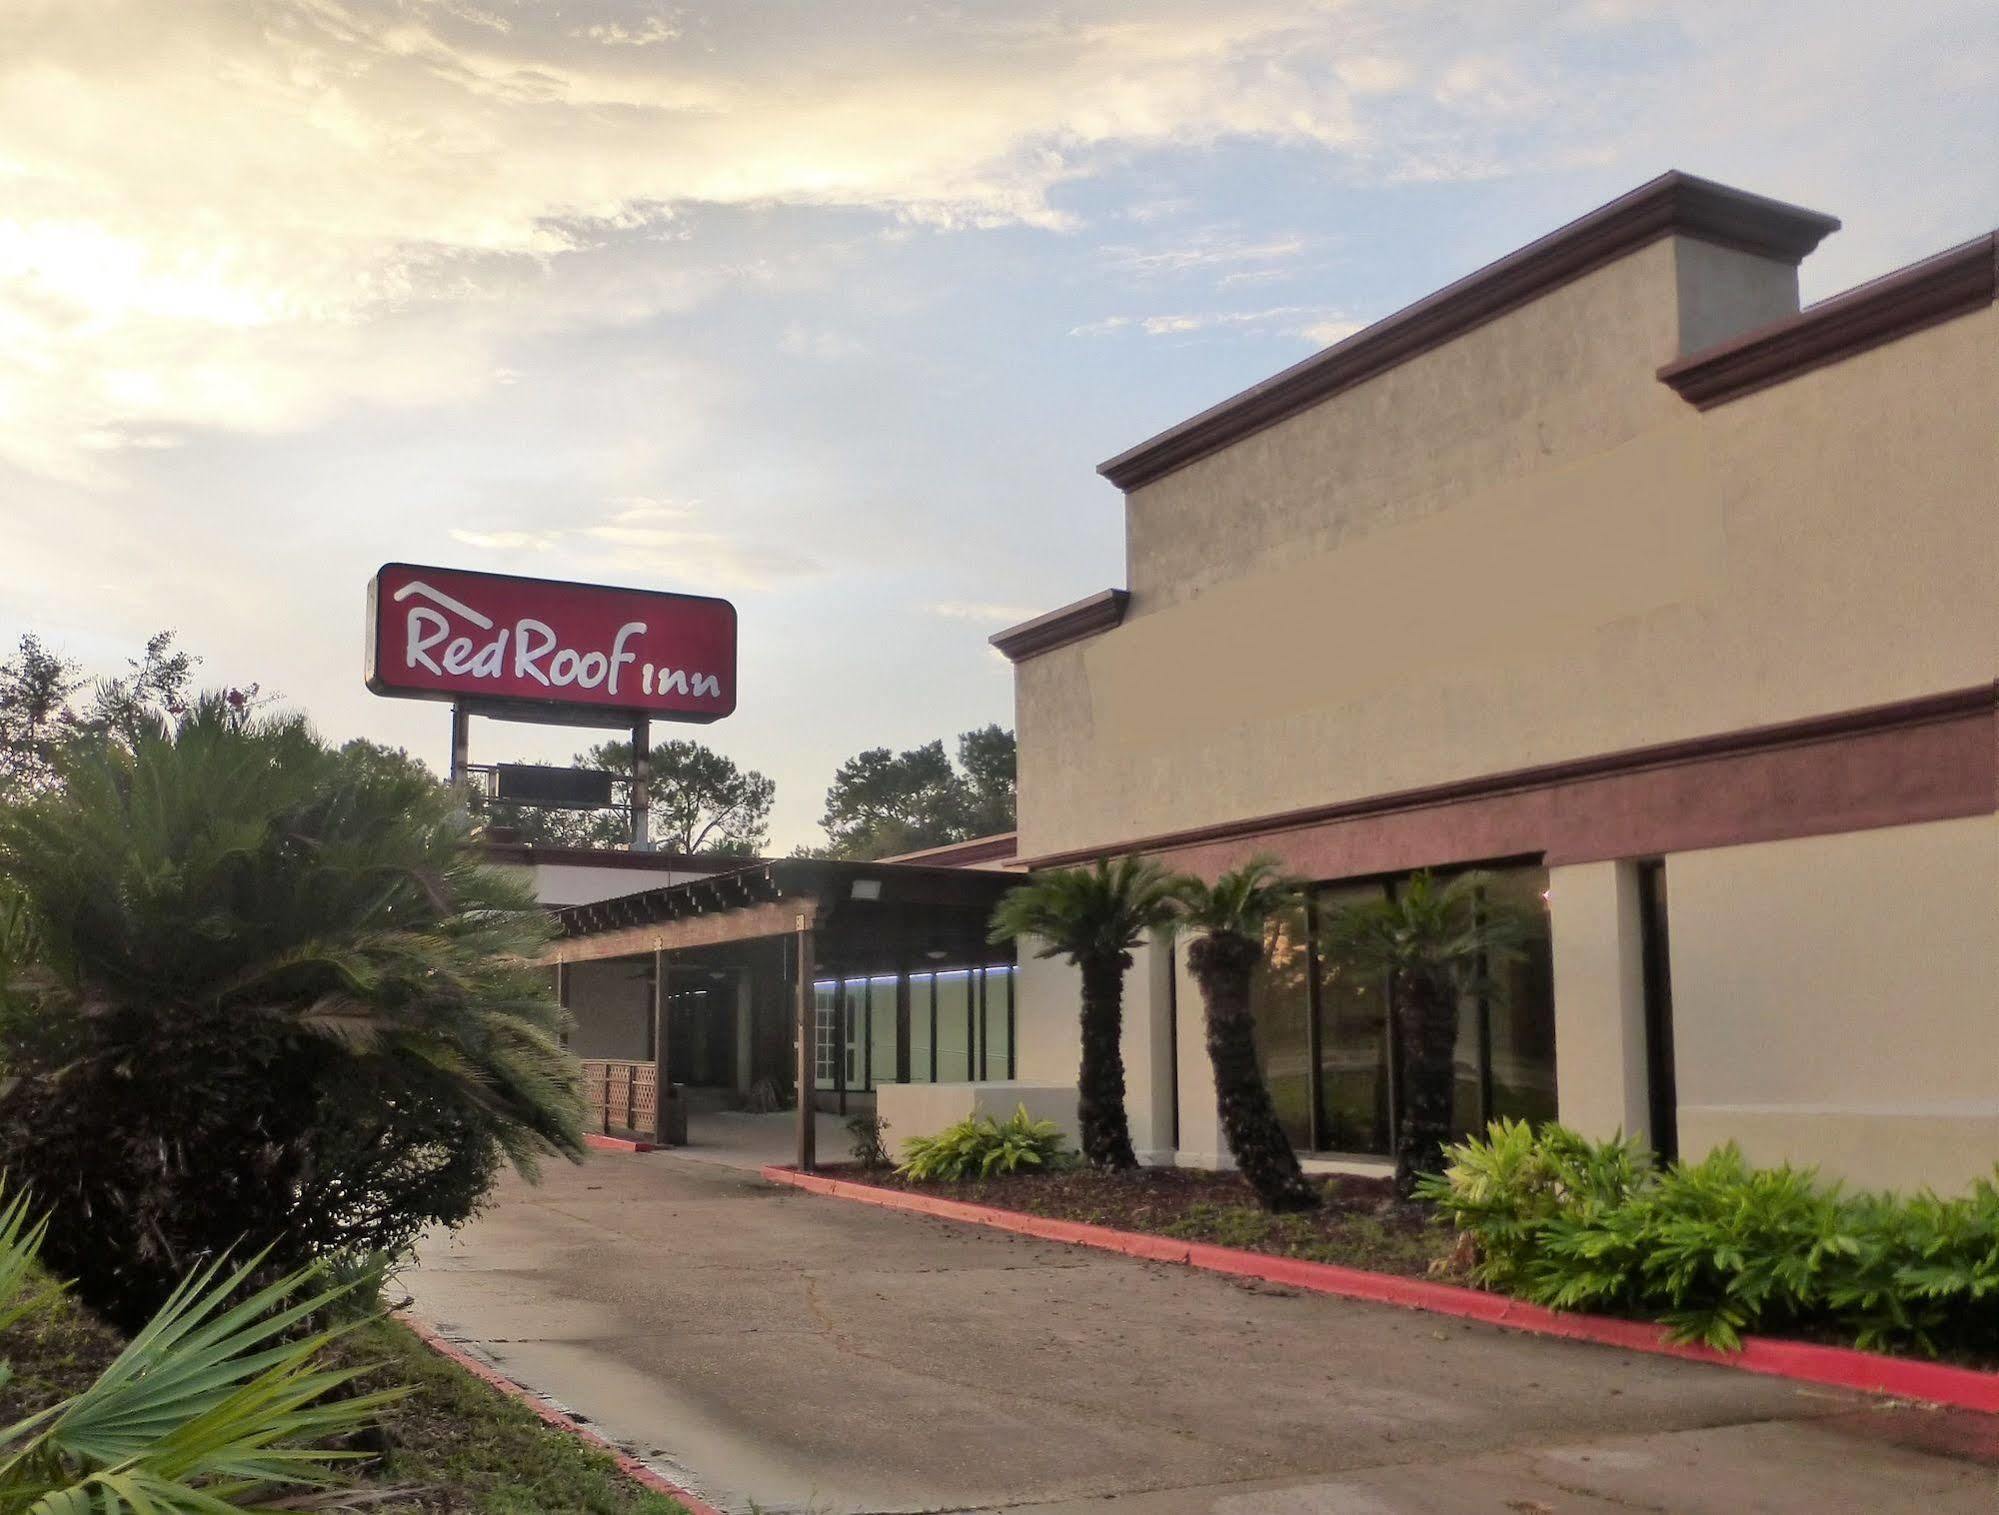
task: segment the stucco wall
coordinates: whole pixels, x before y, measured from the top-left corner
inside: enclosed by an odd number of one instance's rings
[[[1679,349],[1681,256],[1663,242],[1309,411],[1134,492],[1129,500],[1131,608],[1121,628],[1022,662],[1017,671],[1022,857],[1110,844],[1178,829],[1965,687],[1999,673],[1999,435],[1990,407],[1999,383],[1999,316],[1990,307],[1702,414],[1653,375]],[[1710,304],[1778,298],[1737,268],[1733,284],[1702,284]]]
[[[1733,1138],[1753,1161],[1813,1163],[1863,1186],[1958,1188],[1999,1161],[1999,818],[1980,818],[1674,855],[1666,863],[1681,1149],[1690,1158]]]
[[[1173,1149],[1173,1003],[1168,997],[1169,958],[1165,951],[1147,945],[1137,950],[1125,981],[1121,1051],[1127,1077],[1127,1116],[1135,1149],[1143,1161],[1166,1161]],[[1076,1088],[1080,1061],[1080,973],[1064,960],[1038,957],[1023,943],[1017,980],[1017,1069],[1021,1082]]]
[[[1548,889],[1556,1021],[1557,1110],[1560,1121],[1598,1140],[1621,1134],[1651,1139],[1650,1124],[1642,928],[1637,868],[1630,862],[1602,862],[1550,869]]]

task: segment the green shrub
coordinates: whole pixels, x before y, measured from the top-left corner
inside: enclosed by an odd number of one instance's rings
[[[999,1122],[990,1116],[966,1118],[931,1137],[912,1138],[904,1144],[904,1157],[896,1171],[916,1180],[952,1180],[1010,1174],[1024,1167],[1052,1168],[1065,1165],[1072,1155],[1066,1151],[1060,1129],[1053,1121],[1033,1121],[1023,1103],[1007,1121]]]
[[[893,1160],[886,1146],[885,1135],[890,1126],[872,1111],[852,1115],[844,1124],[853,1139],[849,1149],[851,1157],[865,1170],[872,1172],[891,1166]]]
[[[480,864],[454,796],[409,763],[363,749],[330,752],[301,720],[253,718],[210,698],[168,724],[139,722],[127,740],[79,735],[53,757],[56,782],[23,802],[0,804],[0,1066],[0,1164],[52,1208],[46,1255],[89,1305],[129,1331],[138,1328],[197,1263],[240,1245],[265,1250],[270,1275],[347,1253],[399,1252],[425,1227],[463,1223],[508,1161],[530,1172],[538,1155],[582,1153],[577,1066],[559,1043],[562,1012],[536,959],[553,929],[526,884]]]
[[[1634,1141],[1592,1142],[1564,1128],[1498,1121],[1486,1135],[1449,1149],[1446,1173],[1425,1180],[1419,1192],[1440,1205],[1479,1246],[1478,1281],[1549,1307],[1634,1315],[1662,1321],[1676,1338],[1733,1350],[1744,1332],[1787,1328],[1835,1332],[1865,1347],[1988,1352],[1999,1344],[1999,1189],[1982,1180],[1965,1196],[1848,1194],[1805,1169],[1750,1167],[1732,1144],[1695,1163],[1658,1168]]]

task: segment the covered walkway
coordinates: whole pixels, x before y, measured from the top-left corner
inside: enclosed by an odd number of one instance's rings
[[[1011,1078],[1014,1058],[1013,952],[984,940],[993,906],[1018,879],[1003,873],[921,865],[786,859],[557,910],[562,935],[549,954],[561,999],[573,1018],[572,1048],[583,1062],[592,1123],[602,1132],[701,1146],[700,1127],[724,1112],[794,1110],[789,1158],[807,1169],[817,1161],[821,1132],[808,1110],[840,1116],[869,1108],[879,1085]]]

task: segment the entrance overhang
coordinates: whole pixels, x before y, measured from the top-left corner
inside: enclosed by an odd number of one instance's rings
[[[646,1102],[654,1136],[663,1140],[677,1120],[668,1073],[668,1012],[676,953],[740,944],[782,942],[782,951],[745,954],[763,965],[757,972],[780,977],[789,1007],[798,1113],[798,1164],[807,1171],[815,1166],[814,980],[821,975],[907,974],[944,959],[968,965],[1012,962],[1012,949],[987,943],[988,922],[1000,898],[1022,880],[1006,873],[921,865],[814,859],[781,859],[553,911],[560,932],[541,960],[554,967],[566,1006],[570,966],[610,959],[651,958],[651,1084],[655,1097]]]

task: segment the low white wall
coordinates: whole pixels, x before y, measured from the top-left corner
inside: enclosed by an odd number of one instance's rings
[[[1012,1116],[1018,1106],[1024,1105],[1032,1119],[1054,1121],[1073,1149],[1079,1142],[1076,1086],[1008,1081],[949,1084],[883,1084],[875,1091],[877,1113],[888,1127],[884,1140],[891,1152],[899,1155],[903,1143],[914,1137],[930,1136],[970,1116],[991,1116],[1002,1121]]]
[[[1128,1121],[1134,1149],[1142,1162],[1171,1162],[1174,1100],[1173,1035],[1168,978],[1170,961],[1164,949],[1148,944],[1137,949],[1125,977],[1120,1048],[1126,1076]],[[1063,959],[1037,957],[1029,944],[1022,944],[1016,981],[1017,1073],[1025,1081],[1076,1089],[1080,1060],[1080,971]]]

